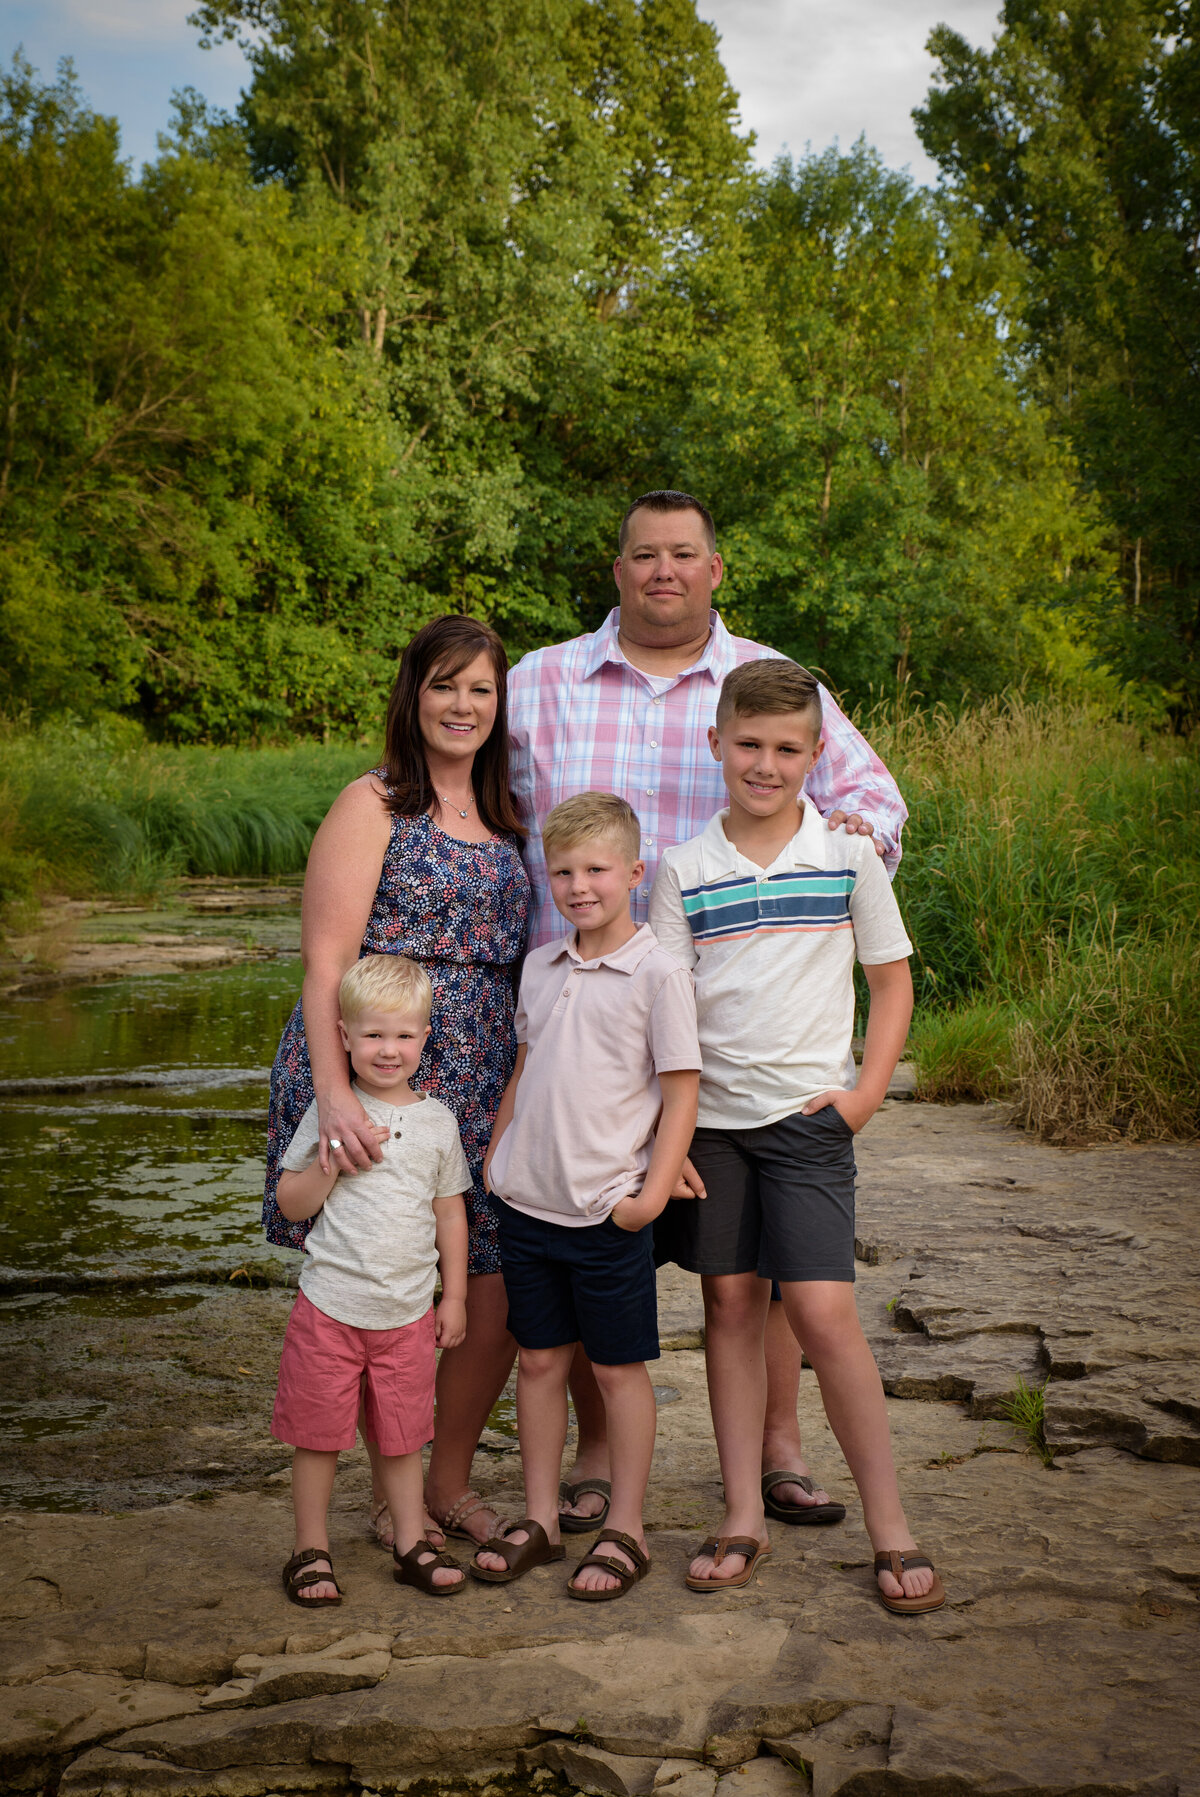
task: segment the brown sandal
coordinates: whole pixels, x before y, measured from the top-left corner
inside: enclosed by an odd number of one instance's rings
[[[740,1575],[724,1579],[702,1578],[687,1574],[684,1581],[689,1589],[704,1592],[735,1589],[746,1586],[752,1578],[759,1563],[770,1557],[770,1547],[759,1542],[755,1537],[710,1537],[702,1543],[697,1556],[710,1555],[718,1567],[730,1552],[742,1556],[746,1563]]]
[[[426,1538],[422,1537],[402,1556],[393,1544],[392,1552],[394,1563],[393,1577],[398,1583],[412,1586],[434,1597],[450,1596],[462,1592],[466,1585],[465,1576],[450,1584],[434,1584],[433,1574],[439,1568],[452,1569],[461,1573],[462,1569],[454,1559],[443,1551],[432,1549]]]
[[[581,1601],[598,1602],[612,1601],[621,1597],[649,1572],[651,1565],[650,1558],[629,1534],[606,1529],[601,1531],[591,1551],[577,1564],[566,1587],[568,1596]],[[574,1581],[579,1572],[590,1566],[598,1566],[620,1580],[617,1588],[589,1589],[576,1587]],[[615,1557],[602,1554],[598,1550],[606,1542],[618,1546],[634,1563],[633,1568],[627,1567]]]
[[[477,1552],[487,1551],[504,1559],[507,1570],[482,1569],[473,1558],[467,1569],[475,1579],[485,1582],[502,1584],[514,1581],[537,1566],[565,1559],[565,1546],[551,1544],[542,1526],[535,1519],[527,1518],[509,1524],[509,1534],[494,1537],[477,1546]],[[526,1531],[528,1539],[519,1545],[510,1539],[511,1533],[519,1530]]]
[[[588,1534],[602,1528],[607,1519],[611,1498],[611,1481],[599,1478],[590,1479],[584,1478],[573,1484],[565,1480],[560,1481],[559,1492],[560,1501],[574,1506],[584,1494],[596,1494],[604,1499],[601,1510],[590,1516],[576,1515],[560,1511],[560,1528],[563,1532],[577,1534]]]
[[[282,1569],[282,1580],[288,1600],[303,1608],[336,1607],[342,1603],[342,1589],[333,1572],[332,1560],[328,1550],[310,1548],[296,1552]],[[332,1583],[339,1594],[335,1597],[305,1598],[298,1594],[305,1589],[323,1583]],[[324,1562],[328,1570],[322,1571],[313,1569],[317,1562]]]
[[[880,1602],[890,1611],[900,1614],[920,1614],[938,1609],[946,1602],[946,1594],[941,1581],[928,1558],[915,1552],[891,1550],[878,1552],[873,1559],[878,1590],[877,1574],[886,1568],[899,1583],[905,1570],[925,1568],[935,1572],[931,1591],[921,1596],[893,1598],[879,1590]]]
[[[503,1516],[495,1507],[473,1490],[467,1489],[441,1518],[430,1508],[428,1512],[443,1535],[469,1541],[476,1549],[485,1544],[469,1532],[464,1525],[469,1518],[481,1512],[485,1512],[496,1516],[502,1529],[508,1526]]]

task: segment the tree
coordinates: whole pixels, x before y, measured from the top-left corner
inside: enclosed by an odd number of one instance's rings
[[[187,736],[272,733],[291,718],[319,728],[347,721],[386,684],[394,652],[412,628],[395,573],[409,547],[395,447],[322,332],[328,292],[321,268],[337,248],[294,230],[283,192],[249,190],[237,174],[178,145],[137,185],[119,158],[115,126],[84,108],[68,68],[48,87],[18,62],[0,90],[0,232],[6,251],[0,283],[0,388],[7,397],[0,497],[0,653],[7,707],[134,709],[156,728]],[[363,612],[356,635],[366,658],[338,626],[345,603]]]
[[[1151,680],[1167,694],[1181,726],[1200,713],[1200,191],[1200,53],[1187,0],[1008,0],[993,49],[977,50],[943,26],[929,42],[940,66],[937,84],[915,116],[922,142],[942,168],[946,186],[970,206],[990,238],[1006,240],[1023,254],[1028,272],[1024,310],[1044,390],[1106,514],[1120,561],[1120,582],[1097,594],[1092,616],[1101,654],[1127,680]]]
[[[1022,385],[1020,343],[1010,317],[1020,290],[1016,258],[1002,246],[984,250],[978,229],[962,211],[939,205],[863,146],[776,166],[750,211],[736,258],[697,266],[689,328],[657,329],[646,344],[645,385],[657,378],[658,454],[681,482],[711,496],[720,516],[728,572],[722,599],[727,620],[815,666],[859,700],[906,679],[930,699],[978,696],[1020,679],[1047,685],[1078,674],[1081,658],[1071,640],[1097,548],[1094,509],[1079,500],[1071,452],[1049,432],[1047,416]]]

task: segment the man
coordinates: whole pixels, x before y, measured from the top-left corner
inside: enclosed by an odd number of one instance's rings
[[[698,834],[726,800],[720,769],[707,749],[706,730],[714,723],[720,682],[737,664],[778,654],[766,645],[731,636],[710,603],[724,573],[711,515],[701,503],[686,493],[662,489],[635,499],[622,522],[614,576],[621,602],[596,632],[527,654],[510,675],[508,697],[514,791],[530,830],[526,860],[536,896],[529,946],[537,947],[562,932],[549,892],[538,824],[556,804],[582,790],[610,790],[627,800],[640,818],[645,875],[633,898],[633,919],[645,923],[651,885],[663,850]],[[906,809],[888,770],[822,687],[825,751],[808,776],[806,795],[830,826],[871,835],[890,872],[899,864]],[[771,1513],[784,1521],[835,1521],[845,1512],[807,1479],[796,1414],[801,1356],[779,1304],[772,1304],[767,1329],[768,1400],[763,1447],[763,1474],[787,1469],[797,1482],[775,1483],[770,1492]],[[585,1357],[577,1352],[571,1380],[580,1435],[573,1478],[587,1483],[607,1476],[603,1408]],[[605,1499],[592,1491],[566,1507],[579,1518],[603,1515]]]

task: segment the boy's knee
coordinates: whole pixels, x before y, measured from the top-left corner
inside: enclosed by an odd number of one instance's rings
[[[529,1349],[522,1347],[519,1351],[519,1371],[521,1376],[530,1379],[553,1378],[565,1378],[573,1351],[573,1344],[566,1347],[558,1347],[547,1349]]]
[[[612,1365],[592,1362],[597,1383],[603,1394],[625,1389],[632,1385],[640,1384],[648,1380],[648,1373],[644,1362],[632,1362]]]
[[[785,1308],[795,1331],[803,1342],[806,1356],[815,1366],[822,1355],[840,1353],[864,1338],[854,1299],[854,1287],[850,1284],[835,1284],[832,1290],[818,1290],[800,1283],[785,1292]]]
[[[757,1289],[761,1282],[755,1279],[706,1284],[703,1290],[706,1328],[721,1330],[738,1330],[765,1322],[765,1295]]]

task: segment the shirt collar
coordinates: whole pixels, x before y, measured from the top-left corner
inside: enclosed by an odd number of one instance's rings
[[[556,943],[549,958],[553,962],[565,957],[578,965],[591,967],[609,966],[620,972],[631,973],[658,944],[648,925],[642,925],[631,938],[615,950],[596,959],[585,962],[576,949],[573,932]]]
[[[719,686],[736,664],[736,652],[733,641],[718,612],[709,610],[710,635],[702,655],[675,678],[680,679],[696,673],[707,673],[714,684]],[[643,672],[634,668],[620,647],[618,637],[619,607],[615,607],[602,624],[592,635],[591,644],[583,665],[583,676],[588,679],[609,662],[627,669],[636,676]]]
[[[398,1110],[413,1110],[428,1100],[428,1094],[420,1094],[418,1105],[394,1106],[365,1092],[360,1085],[357,1079],[353,1079],[351,1089],[369,1115],[380,1121],[386,1121]]]
[[[798,829],[770,866],[778,872],[807,866],[823,870],[828,869],[831,835],[811,799],[806,799]],[[727,806],[712,817],[700,836],[701,879],[706,883],[737,874],[740,862],[745,860],[726,836],[723,825],[728,813]]]

